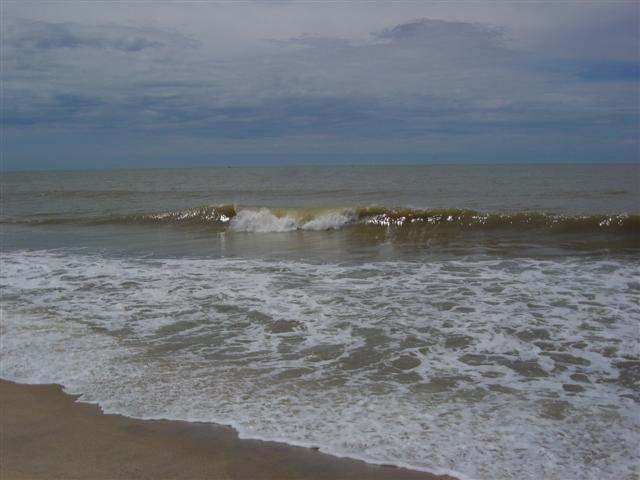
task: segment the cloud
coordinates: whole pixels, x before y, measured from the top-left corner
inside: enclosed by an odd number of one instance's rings
[[[473,42],[476,47],[496,47],[504,45],[504,38],[505,32],[503,28],[475,23],[455,22],[422,18],[404,23],[383,30],[374,34],[375,38],[388,39],[394,42],[417,44],[428,47],[437,48],[456,46],[468,46],[469,42]]]
[[[574,9],[574,20],[568,18],[560,25],[553,21],[528,33],[528,48],[552,58],[574,61],[640,63],[640,9],[636,1],[626,2],[607,2],[588,4],[578,4]]]
[[[8,46],[23,50],[44,50],[70,48],[112,49],[127,52],[136,52],[150,48],[158,48],[168,45],[192,46],[197,43],[179,34],[151,28],[136,28],[120,26],[87,26],[69,22],[59,23],[22,20],[18,19],[8,24],[7,29],[3,37],[3,41]]]
[[[19,138],[64,132],[86,138],[136,136],[161,143],[175,136],[232,153],[250,144],[283,152],[299,152],[305,145],[322,150],[369,151],[371,145],[435,154],[465,145],[472,156],[481,154],[472,144],[483,146],[485,158],[492,150],[506,152],[510,137],[514,148],[576,150],[602,152],[608,144],[612,152],[633,135],[638,123],[638,61],[620,60],[614,55],[596,59],[569,53],[579,38],[597,22],[590,15],[566,31],[553,30],[559,43],[556,49],[542,46],[540,39],[524,41],[512,28],[475,21],[418,18],[372,29],[368,34],[351,37],[313,34],[268,39],[239,50],[225,43],[211,46],[205,36],[196,37],[187,22],[184,31],[145,25],[96,25],[11,18],[2,22],[2,124]],[[621,44],[635,40],[636,33],[615,34]],[[592,148],[597,139],[602,142],[599,148]],[[321,139],[314,145],[308,138]]]
[[[73,94],[55,94],[48,97],[25,96],[18,101],[3,102],[4,107],[0,116],[3,125],[10,126],[47,124],[52,125],[68,125],[74,122],[82,122],[86,121],[85,115],[104,106],[104,102],[99,98]]]
[[[592,82],[633,82],[637,83],[640,79],[640,62],[602,61],[597,62],[589,61],[583,61],[569,66],[581,80]]]

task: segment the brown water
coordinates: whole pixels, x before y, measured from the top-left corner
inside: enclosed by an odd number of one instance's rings
[[[112,411],[141,418],[170,418],[233,424],[243,436],[314,446],[337,454],[478,478],[637,478],[639,433],[638,340],[640,251],[638,166],[550,166],[297,167],[89,172],[17,172],[2,174],[0,293],[2,306],[0,376],[24,382],[57,382]]]

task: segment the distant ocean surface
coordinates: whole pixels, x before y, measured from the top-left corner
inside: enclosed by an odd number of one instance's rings
[[[230,424],[243,436],[317,447],[328,453],[481,479],[636,479],[640,474],[638,447],[640,440],[640,182],[638,165],[263,167],[120,171],[4,172],[0,178],[0,305],[0,377],[27,383],[56,383],[111,412],[142,418],[161,418]]]

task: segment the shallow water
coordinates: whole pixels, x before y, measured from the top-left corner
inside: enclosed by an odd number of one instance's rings
[[[117,172],[14,173],[2,177],[2,339],[0,375],[21,382],[56,382],[113,412],[144,418],[171,418],[232,424],[245,436],[319,447],[327,452],[475,478],[637,478],[637,445],[640,435],[638,326],[640,281],[637,166],[485,167],[327,167]]]

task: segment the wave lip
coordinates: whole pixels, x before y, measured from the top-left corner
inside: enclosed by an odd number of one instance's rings
[[[610,215],[606,214],[584,215],[576,216],[531,212],[498,213],[484,214],[473,210],[453,209],[429,209],[425,210],[404,208],[396,209],[390,209],[382,207],[368,207],[356,209],[357,216],[363,223],[380,226],[437,225],[446,225],[464,228],[503,228],[507,227],[548,228],[558,231],[570,232],[612,230],[634,233],[640,233],[640,215],[616,214]]]
[[[230,228],[235,231],[258,232],[283,232],[297,230],[326,230],[337,229],[353,221],[354,217],[347,211],[329,211],[317,214],[311,214],[302,210],[295,212],[286,212],[280,216],[270,210],[262,207],[260,210],[240,210],[230,222]]]
[[[97,219],[92,223],[119,223],[142,224],[153,224],[157,223],[164,224],[179,223],[194,224],[226,223],[236,216],[235,208],[231,205],[223,205],[221,206],[203,206],[172,211],[146,214],[139,214],[117,215]]]
[[[230,223],[230,228],[237,231],[256,232],[282,232],[295,230],[297,226],[295,219],[288,217],[278,217],[265,208],[256,211],[250,210],[245,210],[241,211],[234,217]]]
[[[570,215],[535,212],[485,213],[467,209],[424,209],[379,207],[375,206],[348,208],[291,208],[239,207],[232,205],[205,206],[151,213],[116,214],[100,217],[87,217],[81,218],[40,215],[36,217],[3,218],[0,223],[7,224],[49,225],[58,224],[100,225],[105,224],[160,225],[167,224],[190,225],[228,225],[231,230],[249,232],[284,232],[298,230],[332,230],[355,224],[376,227],[393,227],[448,228],[468,230],[487,229],[535,229],[563,233],[585,233],[608,232],[638,236],[640,232],[640,215],[620,213],[616,214]]]

